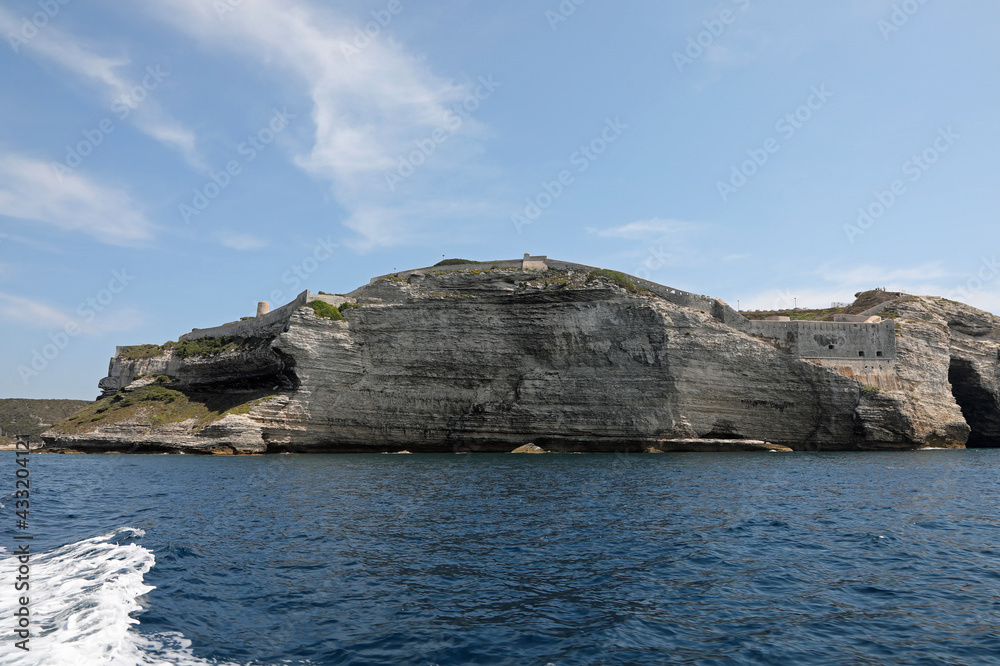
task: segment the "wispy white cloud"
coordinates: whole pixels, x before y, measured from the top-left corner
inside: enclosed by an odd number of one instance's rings
[[[149,99],[132,111],[133,125],[141,131],[155,140],[180,152],[187,164],[198,170],[204,171],[207,167],[197,150],[196,137],[193,131],[185,127],[178,121],[170,117],[155,100]]]
[[[220,238],[220,243],[226,247],[241,251],[249,251],[261,249],[269,245],[266,241],[247,234],[231,233],[225,233]]]
[[[196,152],[196,138],[193,132],[174,119],[147,93],[139,105],[130,97],[132,92],[144,79],[148,85],[159,85],[160,79],[149,77],[148,70],[144,70],[136,81],[131,81],[119,74],[119,70],[129,66],[129,58],[103,56],[86,47],[80,39],[72,34],[50,25],[39,31],[24,47],[25,52],[55,64],[79,76],[86,82],[96,86],[109,106],[118,106],[124,103],[129,109],[129,114],[135,127],[155,140],[181,153],[189,164],[196,168],[205,168]],[[5,34],[18,31],[18,18],[0,6],[0,32]]]
[[[51,225],[64,230],[87,234],[104,243],[125,246],[143,245],[152,239],[154,228],[125,192],[99,183],[83,175],[70,173],[57,177],[50,165],[37,159],[11,154],[0,154],[0,215]]]
[[[140,312],[132,308],[102,311],[99,317],[84,318],[44,302],[16,295],[0,292],[0,318],[10,324],[35,329],[52,331],[63,330],[72,325],[81,333],[92,337],[96,337],[125,330],[135,329],[144,323],[144,319]]]
[[[640,277],[657,281],[669,279],[669,274],[660,272],[670,268],[695,264],[703,260],[704,252],[691,246],[690,237],[709,227],[705,224],[657,217],[604,228],[586,228],[587,234],[628,242],[631,248],[619,255],[619,262],[632,263],[633,267],[626,268],[627,271]]]
[[[886,286],[901,287],[905,285],[912,285],[910,289],[917,285],[924,284],[937,284],[936,281],[950,276],[941,261],[927,263],[919,266],[904,268],[888,268],[877,266],[860,266],[848,269],[840,269],[827,265],[820,268],[817,272],[825,281],[838,284],[853,284],[870,285],[866,288]]]
[[[87,335],[98,337],[108,335],[114,335],[120,332],[134,330],[139,328],[147,323],[147,318],[142,312],[134,308],[124,307],[120,309],[102,312],[91,323],[84,320],[80,323],[82,332]]]
[[[896,268],[869,265],[840,268],[830,265],[821,266],[812,274],[820,279],[820,283],[797,287],[780,288],[765,290],[741,300],[741,308],[762,310],[785,309],[794,307],[817,308],[828,308],[835,302],[853,302],[856,293],[876,288],[919,295],[946,295],[955,288],[948,283],[955,279],[941,262],[931,262],[919,266]]]
[[[849,303],[854,301],[855,293],[868,288],[855,285],[844,289],[815,287],[802,289],[773,289],[760,292],[746,299],[742,299],[739,304],[743,310],[765,310],[788,309],[796,306],[803,308],[828,308],[834,303]],[[985,291],[955,293],[955,285],[938,285],[924,285],[915,289],[902,289],[902,291],[917,295],[940,296],[953,299],[992,313],[1000,314],[1000,291]],[[735,302],[730,304],[736,306]]]
[[[63,247],[34,238],[12,233],[13,234],[0,234],[0,243],[15,243],[27,246],[53,254],[66,254],[67,250]]]
[[[600,229],[588,228],[587,232],[603,237],[617,238],[629,240],[657,242],[664,241],[677,236],[702,229],[705,225],[689,222],[670,219],[653,218],[646,220],[635,221],[622,225]]]
[[[73,322],[73,318],[53,307],[40,302],[17,296],[0,292],[0,316],[12,323],[27,324],[33,327],[52,329],[62,328],[67,324]]]
[[[685,34],[673,45],[676,53],[695,54],[694,63],[683,68],[683,78],[690,79],[694,89],[701,92],[723,81],[726,74],[761,61],[794,62],[807,53],[814,52],[826,44],[869,39],[876,44],[882,41],[877,21],[890,15],[899,0],[844,0],[835,4],[811,6],[808,14],[792,10],[793,3],[764,3],[753,0],[723,0],[722,2],[698,4],[687,15],[684,27]],[[731,22],[721,25],[719,18],[723,11],[731,12]],[[696,46],[691,47],[687,39],[691,39]]]
[[[400,155],[414,151],[416,141],[428,139],[434,130],[447,126],[452,106],[467,97],[473,88],[436,75],[422,58],[408,51],[383,33],[358,50],[354,22],[302,0],[246,0],[221,18],[213,4],[197,0],[166,0],[158,10],[182,30],[204,40],[210,48],[224,48],[290,71],[310,101],[314,132],[312,146],[294,159],[298,166],[313,176],[330,181],[335,197],[350,213],[347,225],[362,237],[356,248],[396,244],[407,226],[401,221],[413,206],[428,205],[388,191],[384,173],[396,167]],[[471,117],[464,120],[455,135],[472,136],[482,129]],[[421,169],[434,170],[430,163]],[[440,166],[448,161],[435,159]]]
[[[1000,292],[996,291],[984,291],[980,292],[974,292],[963,300],[968,304],[995,314],[1000,315]]]
[[[806,308],[829,308],[833,302],[853,302],[855,292],[861,289],[855,288],[852,292],[851,288],[842,289],[834,287],[817,287],[813,286],[802,288],[775,288],[762,291],[745,298],[740,298],[738,302],[730,301],[730,305],[734,307],[738,306],[743,310],[776,310],[791,309],[795,307]]]
[[[426,221],[431,220],[442,226],[453,225],[453,241],[464,236],[470,241],[477,237],[475,229],[462,227],[461,222],[468,220],[496,218],[510,212],[491,201],[470,201],[458,199],[427,199],[402,201],[391,205],[372,199],[359,201],[351,207],[351,212],[343,225],[359,234],[359,238],[345,240],[343,244],[360,252],[366,251],[375,246],[397,246],[412,243],[429,242],[437,230],[428,228]]]

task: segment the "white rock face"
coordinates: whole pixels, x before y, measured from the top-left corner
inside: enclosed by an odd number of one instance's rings
[[[971,430],[978,444],[1000,443],[1000,404],[998,400],[998,320],[987,313],[937,299],[907,297],[891,304],[898,322],[896,368],[891,390],[868,390],[849,372],[795,356],[771,341],[756,338],[723,324],[708,313],[674,304],[647,292],[634,292],[578,271],[471,270],[381,279],[350,294],[362,305],[345,311],[343,323],[318,317],[307,307],[292,312],[285,331],[255,348],[213,358],[116,360],[101,387],[121,388],[145,372],[170,374],[190,384],[224,391],[226,386],[273,383],[280,395],[251,409],[247,416],[227,420],[185,436],[178,428],[147,428],[141,438],[146,447],[161,437],[164,448],[231,449],[235,452],[320,451],[510,451],[530,442],[548,451],[862,449],[964,446]],[[111,424],[84,435],[45,435],[50,447],[93,448],[139,436]],[[955,392],[966,404],[957,405],[948,376],[961,385]]]

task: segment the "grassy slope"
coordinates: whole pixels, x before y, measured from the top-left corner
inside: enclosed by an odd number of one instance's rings
[[[827,321],[833,321],[834,315],[839,314],[859,314],[886,301],[896,298],[903,294],[874,290],[859,293],[855,301],[851,306],[844,308],[808,309],[796,309],[765,311],[747,311],[741,312],[746,318],[754,320],[763,319],[769,316],[787,316],[794,320]],[[892,318],[892,312],[885,312],[880,315],[884,318]]]
[[[99,426],[117,423],[132,423],[156,426],[193,420],[193,431],[197,431],[229,414],[245,414],[255,404],[276,394],[270,391],[235,391],[223,393],[191,393],[170,388],[171,378],[161,374],[155,383],[132,391],[120,391],[112,396],[90,403],[54,422],[53,431],[65,434],[83,434],[97,430]],[[130,361],[156,357],[168,352],[183,358],[195,356],[214,356],[252,346],[260,341],[232,336],[200,338],[196,340],[166,343],[162,345],[148,344],[120,348],[119,356]]]
[[[274,395],[271,391],[244,392],[217,394],[184,393],[161,385],[151,385],[129,392],[124,392],[99,400],[54,426],[53,430],[66,434],[82,434],[94,431],[98,426],[123,422],[147,423],[156,426],[194,419],[194,432],[230,414],[245,414],[254,405]]]

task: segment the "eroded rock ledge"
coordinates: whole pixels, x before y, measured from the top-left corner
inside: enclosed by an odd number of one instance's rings
[[[854,308],[865,315],[846,323],[751,322],[721,302],[608,271],[534,257],[522,261],[429,268],[381,277],[346,296],[305,294],[261,322],[239,322],[239,335],[224,337],[227,327],[192,333],[171,347],[119,348],[102,383],[103,399],[42,435],[48,449],[90,451],[174,451],[217,453],[410,451],[415,452],[510,451],[531,442],[546,451],[812,450],[901,449],[1000,445],[1000,321],[992,315],[945,299],[897,294],[863,295]],[[880,313],[889,323],[866,323],[866,318]]]

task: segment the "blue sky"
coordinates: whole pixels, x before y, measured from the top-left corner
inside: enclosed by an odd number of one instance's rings
[[[514,258],[526,252],[612,268],[749,307],[826,307],[872,286],[943,295],[1000,313],[997,208],[1000,146],[999,5],[985,0],[846,0],[836,3],[746,0],[608,3],[595,0],[453,1],[185,0],[127,3],[98,0],[6,0],[0,14],[0,312],[3,340],[0,397],[93,397],[116,345],[157,342],[254,313],[257,300],[285,303],[304,288],[344,293],[387,271],[433,264],[444,256],[477,259]]]

